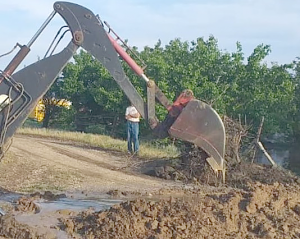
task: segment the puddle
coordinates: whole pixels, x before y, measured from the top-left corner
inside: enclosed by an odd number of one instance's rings
[[[12,193],[5,193],[1,192],[0,195],[0,216],[2,216],[6,214],[7,212],[12,210],[13,208],[14,203],[22,196],[20,194]]]
[[[115,204],[121,203],[124,200],[103,199],[96,199],[90,200],[92,199],[86,200],[82,199],[78,200],[78,199],[63,198],[55,201],[37,201],[36,204],[40,206],[41,210],[40,212],[42,213],[48,211],[53,211],[65,209],[75,211],[81,211],[92,208],[93,210],[98,211],[104,210],[109,208]]]
[[[19,199],[22,195],[21,194],[13,193],[4,193],[0,195],[0,201],[11,203],[13,203]]]
[[[37,204],[40,210],[38,213],[34,213],[31,211],[26,212],[14,211],[13,214],[16,221],[33,229],[37,230],[38,235],[54,235],[54,238],[66,239],[70,238],[65,231],[60,229],[61,223],[61,218],[70,218],[80,212],[87,210],[100,211],[105,210],[116,204],[120,203],[124,200],[117,199],[103,198],[95,198],[91,199],[89,198],[81,199],[75,198],[77,199],[66,197],[68,198],[61,198],[56,200],[50,201],[43,199],[39,199],[34,201],[35,204]],[[0,195],[0,201],[4,202],[9,203],[13,206],[21,195],[11,194],[5,195]]]

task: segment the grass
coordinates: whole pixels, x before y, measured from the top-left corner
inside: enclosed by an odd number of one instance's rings
[[[25,127],[18,129],[17,134],[41,136],[47,138],[52,138],[67,141],[71,141],[86,144],[91,146],[119,152],[127,153],[127,141],[112,138],[111,136],[93,134],[77,132],[62,131],[50,129],[38,128]],[[169,145],[165,147],[161,147],[155,146],[150,143],[146,142],[140,142],[140,146],[139,157],[148,159],[159,158],[172,158],[177,157],[179,153],[176,147],[172,145]]]

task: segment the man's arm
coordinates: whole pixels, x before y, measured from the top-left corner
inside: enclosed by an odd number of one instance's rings
[[[128,115],[132,118],[139,118],[140,116],[141,115],[137,112],[138,113],[130,114]]]
[[[131,114],[125,115],[126,120],[128,120],[132,118],[140,118],[140,114],[138,113],[134,113],[136,114]]]
[[[137,113],[133,113],[129,111],[131,110],[126,109],[125,117],[127,120],[133,118],[140,118],[140,115],[138,111],[136,109],[135,112]]]

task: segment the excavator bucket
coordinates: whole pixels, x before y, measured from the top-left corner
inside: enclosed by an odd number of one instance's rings
[[[205,103],[199,100],[193,99],[185,106],[180,114],[176,120],[172,125],[169,130],[169,134],[174,137],[186,141],[193,143],[204,150],[209,156],[207,159],[207,161],[213,169],[217,172],[222,171],[224,176],[224,164],[225,142],[226,138],[224,125],[220,117],[212,107]]]

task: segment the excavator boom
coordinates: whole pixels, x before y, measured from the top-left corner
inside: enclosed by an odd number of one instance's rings
[[[13,135],[26,119],[38,102],[47,91],[62,71],[65,66],[80,46],[101,62],[105,68],[109,71],[113,78],[139,112],[143,118],[149,122],[150,126],[158,135],[163,136],[169,135],[195,144],[205,150],[210,157],[207,160],[214,170],[224,170],[225,132],[223,123],[218,114],[207,104],[194,98],[193,94],[189,89],[183,92],[174,103],[170,103],[164,94],[153,81],[148,79],[144,72],[109,33],[114,31],[110,28],[107,33],[104,25],[94,13],[85,7],[69,2],[54,2],[54,11],[27,45],[22,46],[18,53],[0,75],[0,125],[1,129],[0,142],[0,153],[3,155]],[[19,65],[26,56],[35,40],[57,13],[64,19],[72,35],[70,42],[60,53],[50,56],[28,66],[13,74]],[[124,59],[133,70],[146,81],[147,93],[147,102],[144,101],[126,75],[121,65],[120,56]],[[163,105],[169,112],[164,121],[160,123],[155,115],[155,105],[156,101]]]

